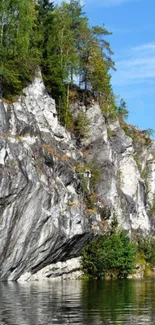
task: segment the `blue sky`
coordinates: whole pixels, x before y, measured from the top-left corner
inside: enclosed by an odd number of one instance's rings
[[[129,111],[129,116],[128,123],[136,125],[141,129],[146,129],[150,128],[155,129],[155,0],[83,0],[85,5],[84,10],[89,18],[91,25],[100,25],[104,24],[107,29],[113,33],[108,39],[114,52],[113,60],[115,61],[117,71],[112,74],[112,83],[114,92],[126,101]]]

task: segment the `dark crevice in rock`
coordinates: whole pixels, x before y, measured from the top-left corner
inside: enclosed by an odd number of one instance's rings
[[[67,259],[71,259],[71,258],[80,256],[81,252],[85,246],[94,236],[94,234],[88,233],[85,234],[77,235],[72,238],[66,242],[64,244],[54,251],[54,250],[51,251],[44,261],[43,261],[38,265],[37,265],[30,270],[32,271],[30,272],[35,273],[44,267],[52,263],[56,263],[58,261],[66,261]]]
[[[47,278],[51,278],[54,277],[55,278],[60,277],[66,275],[68,275],[72,273],[80,270],[80,268],[73,268],[72,270],[67,272],[68,271],[64,272],[66,271],[62,272],[64,271],[56,273],[47,275]]]

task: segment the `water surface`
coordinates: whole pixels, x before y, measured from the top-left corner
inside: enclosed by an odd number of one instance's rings
[[[0,283],[0,325],[63,325],[67,324],[78,325],[97,325],[101,324],[106,325],[110,324],[129,325],[155,325],[155,280],[132,280],[110,281],[77,281],[50,282],[50,281],[19,284],[17,283]]]

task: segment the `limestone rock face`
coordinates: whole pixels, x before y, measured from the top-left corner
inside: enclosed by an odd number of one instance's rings
[[[154,149],[152,144],[146,136],[141,139],[141,132],[134,127],[135,132],[139,132],[139,139],[134,144],[132,138],[126,135],[118,120],[109,119],[106,122],[101,111],[99,104],[94,102],[94,103],[91,107],[87,108],[85,106],[73,105],[72,111],[74,116],[77,117],[77,109],[84,114],[87,119],[89,127],[88,135],[85,140],[81,141],[81,145],[84,146],[87,151],[86,160],[88,164],[94,162],[100,171],[100,176],[97,182],[96,190],[100,202],[104,200],[106,204],[111,207],[111,213],[116,216],[121,227],[129,231],[137,231],[145,235],[151,228],[153,226],[148,216],[148,210],[152,203],[155,188],[154,187],[154,153]]]
[[[40,77],[37,77],[31,86],[25,89],[25,93],[15,104],[7,104],[1,101],[0,108],[0,114],[1,118],[0,127],[0,279],[16,280],[22,273],[27,271],[34,272],[46,265],[52,262],[78,255],[85,243],[92,235],[90,230],[91,224],[85,216],[84,207],[80,190],[80,184],[78,180],[74,178],[75,175],[74,170],[76,159],[80,159],[81,155],[77,149],[69,134],[58,122],[56,109],[54,100],[48,96],[42,81]]]
[[[46,266],[37,272],[33,274],[31,272],[27,272],[22,275],[21,276],[18,280],[18,282],[32,281],[38,281],[48,279],[55,281],[56,280],[78,279],[82,276],[81,265],[81,259],[82,258],[78,257],[77,258],[73,258],[63,262],[59,262],[52,264]]]
[[[146,188],[134,158],[134,149],[131,138],[125,135],[117,120],[107,124],[101,113],[99,105],[95,103],[88,108],[77,104],[72,107],[74,117],[79,110],[85,110],[89,125],[89,136],[77,145],[76,139],[63,128],[58,121],[57,113],[54,100],[48,96],[40,75],[38,75],[30,86],[24,90],[24,94],[14,103],[9,104],[4,101],[0,101],[0,280],[16,280],[28,273],[29,278],[47,267],[52,263],[61,262],[78,257],[86,243],[98,232],[109,225],[113,214],[117,215],[120,225],[130,231],[140,229],[143,233],[149,232],[151,224],[147,214],[148,197]],[[84,191],[82,185],[82,177],[76,171],[76,165],[84,166],[95,161],[100,171],[100,175],[96,185],[96,210],[90,209],[86,206],[85,197],[92,194],[88,185]],[[143,159],[144,168],[151,156],[146,149]],[[109,212],[108,217],[103,214],[108,205]],[[152,174],[149,174],[149,181],[152,185]],[[83,151],[87,149],[87,156],[84,155]],[[109,136],[108,132],[114,135]]]

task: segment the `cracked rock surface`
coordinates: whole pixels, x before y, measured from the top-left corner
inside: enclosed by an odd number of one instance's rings
[[[117,120],[108,126],[116,135],[112,137],[108,137],[107,126],[98,104],[93,104],[87,111],[84,106],[89,124],[89,137],[78,148],[75,138],[59,124],[54,100],[46,92],[41,76],[38,75],[32,84],[24,90],[24,94],[20,96],[17,102],[10,104],[4,101],[0,101],[0,280],[16,280],[25,274],[29,274],[29,278],[52,263],[61,262],[78,257],[86,243],[94,236],[94,231],[104,224],[104,216],[98,211],[87,211],[81,187],[81,182],[75,173],[75,168],[77,164],[91,163],[95,160],[100,169],[100,178],[96,186],[97,202],[102,211],[106,201],[111,210],[111,215],[116,213],[121,226],[129,230],[140,228],[143,232],[148,232],[150,228],[150,222],[146,211],[147,199],[145,184],[141,178],[135,161],[133,157],[133,148],[131,138],[126,137]],[[88,149],[88,157],[83,157],[82,148]],[[144,157],[147,163],[148,151]],[[81,110],[77,103],[76,110]],[[152,180],[150,175],[150,185]]]

